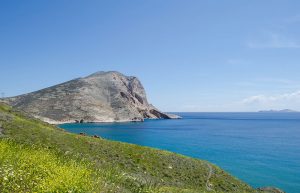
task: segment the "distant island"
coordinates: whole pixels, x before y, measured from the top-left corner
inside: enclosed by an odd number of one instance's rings
[[[264,113],[287,113],[298,112],[300,111],[297,111],[289,109],[276,110],[270,109],[272,110],[262,110],[257,112]]]

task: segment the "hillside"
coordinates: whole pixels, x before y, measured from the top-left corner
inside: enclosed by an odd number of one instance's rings
[[[72,134],[58,128],[19,112],[4,104],[0,104],[0,126],[1,130],[0,147],[0,192],[65,192],[69,191],[74,192],[167,192],[240,192],[259,192],[239,180],[225,172],[216,166],[208,162],[195,159],[169,152],[125,143],[117,142],[95,137]]]
[[[76,122],[99,122],[132,121],[142,121],[146,118],[150,118],[154,119],[161,118],[178,118],[177,116],[165,114],[161,112],[148,102],[144,88],[138,78],[131,76],[126,76],[118,72],[109,71],[111,72],[98,72],[86,77],[76,79],[57,85],[30,93],[5,99],[6,102],[13,106],[31,114],[40,119],[46,122],[54,124]]]

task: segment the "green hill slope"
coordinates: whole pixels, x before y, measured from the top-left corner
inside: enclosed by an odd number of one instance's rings
[[[19,112],[0,102],[0,192],[167,192],[186,192],[190,193],[195,192],[258,192],[256,190],[225,172],[216,166],[208,162],[195,159],[169,152],[135,145],[86,136],[78,135],[69,133],[63,130],[32,118]]]

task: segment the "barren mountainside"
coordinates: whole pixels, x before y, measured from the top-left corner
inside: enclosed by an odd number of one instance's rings
[[[150,104],[148,103],[145,91],[141,83],[136,77],[130,76],[126,76],[118,72],[98,72],[86,77],[76,79],[31,93],[5,99],[5,101],[11,105],[31,114],[47,122],[55,124],[80,121],[89,122],[103,122],[126,121],[141,121],[147,118],[179,118],[175,116],[163,113]]]

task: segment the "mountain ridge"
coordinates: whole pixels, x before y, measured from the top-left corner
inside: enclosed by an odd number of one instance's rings
[[[35,117],[49,123],[56,124],[79,122],[116,122],[139,121],[146,119],[164,119],[179,118],[178,116],[166,114],[160,111],[148,102],[145,90],[138,78],[134,76],[126,76],[119,72],[115,71],[100,71],[82,78],[77,78],[69,81],[36,91],[18,96],[3,99],[8,104],[31,114]]]

